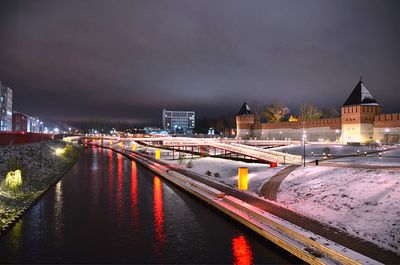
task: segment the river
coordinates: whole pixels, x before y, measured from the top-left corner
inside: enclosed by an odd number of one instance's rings
[[[78,161],[55,186],[51,187],[38,203],[33,206],[16,225],[5,234],[0,236],[0,262],[5,263],[182,263],[254,264],[300,263],[301,262],[269,242],[249,231],[237,223],[167,182],[135,162],[109,150],[90,146]]]

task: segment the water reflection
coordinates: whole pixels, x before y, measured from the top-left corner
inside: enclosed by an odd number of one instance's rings
[[[96,171],[94,170],[98,170],[98,148],[96,148],[93,146],[92,145],[93,158],[92,163],[91,170]]]
[[[63,196],[62,185],[62,181],[59,181],[56,185],[54,195],[55,193],[54,200],[55,198],[54,209],[54,221],[56,233],[56,235],[60,235],[62,233],[63,229],[62,215],[63,213]]]
[[[21,220],[17,222],[13,228],[12,233],[12,249],[15,254],[19,254],[20,251],[22,246],[22,236],[23,220]]]
[[[138,225],[138,205],[137,182],[137,168],[136,163],[137,162],[133,161],[131,163],[131,175],[130,173],[131,181],[131,210],[132,210],[131,214],[132,222],[134,229],[137,229]]]
[[[108,171],[108,184],[107,182],[108,188],[108,192],[109,208],[111,208],[113,207],[112,203],[113,199],[113,177],[114,173],[113,164],[113,152],[109,151],[107,154],[109,159],[108,166],[109,170]]]
[[[253,264],[253,256],[251,248],[249,244],[244,235],[242,235],[236,237],[232,239],[232,247],[234,262],[235,265],[248,265]]]
[[[154,176],[153,185],[153,205],[154,215],[155,237],[155,251],[160,257],[161,259],[162,255],[162,249],[164,242],[165,238],[164,229],[164,222],[163,205],[162,188],[162,184],[161,180],[158,176]]]
[[[124,212],[123,205],[123,159],[122,155],[118,153],[117,156],[117,188],[116,192],[117,206],[118,224],[122,226]]]

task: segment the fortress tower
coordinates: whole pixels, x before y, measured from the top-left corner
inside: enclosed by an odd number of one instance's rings
[[[361,79],[360,80],[350,95],[341,108],[342,140],[343,143],[365,143],[373,140],[374,124],[375,116],[381,114],[382,108],[363,83]]]
[[[244,103],[236,116],[237,132],[236,137],[244,139],[252,137],[252,128],[254,124],[254,116],[250,108],[247,104],[248,103]]]

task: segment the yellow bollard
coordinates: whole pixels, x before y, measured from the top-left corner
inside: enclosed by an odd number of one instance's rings
[[[160,154],[160,149],[156,149],[155,154],[155,159],[158,159],[156,160],[160,159],[161,153]]]
[[[132,144],[132,151],[136,151],[136,144]]]
[[[246,167],[239,167],[238,170],[238,189],[241,190],[247,190],[248,188],[248,168]]]

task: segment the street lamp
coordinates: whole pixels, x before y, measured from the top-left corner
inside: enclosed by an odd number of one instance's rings
[[[306,134],[304,126],[305,126],[305,122],[303,120],[303,167],[305,167],[306,159],[306,152],[305,148]]]
[[[303,165],[305,168],[306,156],[306,151],[305,146],[306,138],[306,134],[304,131],[303,136]]]

